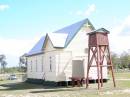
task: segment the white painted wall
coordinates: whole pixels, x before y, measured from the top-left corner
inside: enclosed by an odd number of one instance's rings
[[[57,74],[56,72],[57,77],[57,81],[64,81],[68,80],[66,81],[71,80],[68,78],[72,76],[72,52],[66,51],[67,52],[63,51],[58,51],[60,52],[57,52],[56,58],[56,62],[57,66],[56,64],[57,70]]]
[[[48,40],[45,46],[44,52],[45,50],[44,54],[38,55],[36,55],[28,57],[28,69],[27,74],[28,78],[41,79],[45,78],[45,80],[50,81],[55,81],[56,79],[56,69],[55,52],[54,54],[55,49],[53,48],[50,40]],[[31,68],[31,60],[32,62],[32,71]],[[52,70],[50,70],[50,63],[51,65]],[[36,61],[37,59],[37,63]]]
[[[73,60],[84,60],[84,69],[85,67],[84,73],[84,77],[88,76],[86,75],[87,73],[87,56],[88,52],[87,54],[88,44],[88,37],[87,33],[91,31],[92,30],[88,27],[86,28],[82,27],[73,39],[70,43],[65,50],[66,51],[72,51],[72,54]]]
[[[87,54],[86,52],[85,54],[85,49],[88,48],[88,37],[87,33],[91,31],[91,29],[89,28],[84,28],[84,27],[79,30],[79,31],[72,40],[69,44],[65,50],[66,51],[72,51],[73,57],[80,56],[86,56]]]
[[[31,56],[27,58],[28,64],[27,64],[27,76],[28,78],[36,78],[36,79],[41,79],[42,78],[42,75],[44,70],[44,68],[43,68],[44,67],[44,64],[42,64],[43,59],[42,58],[44,58],[44,55],[42,54],[41,55],[37,55],[37,56]],[[36,61],[37,61],[37,64],[36,64]],[[43,71],[42,71],[42,68],[43,68]],[[43,66],[42,66],[43,65]]]

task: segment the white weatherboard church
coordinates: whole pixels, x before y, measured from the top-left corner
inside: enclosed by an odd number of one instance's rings
[[[86,78],[87,70],[87,58],[88,52],[87,54],[88,46],[88,37],[87,33],[91,32],[91,31],[95,30],[95,29],[88,19],[84,19],[84,20],[78,22],[71,25],[65,27],[52,33],[49,33],[42,37],[37,43],[29,52],[27,55],[27,77],[29,81],[33,80],[37,81],[38,80],[42,80],[55,82],[59,82],[66,81],[64,82],[71,81],[70,78],[71,77],[82,77]],[[89,77],[94,80],[98,79],[97,78],[97,71],[95,67],[94,67],[90,69],[90,72]],[[107,79],[107,68],[105,67],[103,71],[103,79]]]

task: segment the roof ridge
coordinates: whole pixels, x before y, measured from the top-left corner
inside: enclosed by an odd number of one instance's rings
[[[58,32],[61,31],[63,29],[67,28],[76,24],[83,21],[88,21],[88,18],[86,18],[84,19],[79,21],[66,26],[62,27],[62,28],[57,30],[51,33],[64,33],[62,32]]]

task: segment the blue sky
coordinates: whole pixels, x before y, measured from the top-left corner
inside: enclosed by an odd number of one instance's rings
[[[17,66],[18,64],[18,57],[24,53],[29,51],[32,47],[39,39],[42,36],[46,34],[44,33],[49,33],[63,27],[81,20],[85,18],[89,18],[89,19],[95,27],[96,28],[104,27],[104,28],[108,29],[111,33],[109,36],[111,48],[111,50],[115,52],[120,53],[129,49],[130,49],[129,43],[130,39],[130,5],[129,7],[130,1],[128,0],[0,0],[0,54],[5,54],[7,57],[8,66]]]

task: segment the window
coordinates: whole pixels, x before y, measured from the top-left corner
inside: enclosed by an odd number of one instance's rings
[[[50,70],[52,73],[52,57],[50,57]]]
[[[43,57],[42,55],[41,62],[41,66],[42,64],[41,69],[43,73],[43,67],[44,69],[43,64],[43,60],[44,62]]]
[[[30,63],[30,70],[32,73],[32,60]]]
[[[37,71],[37,58],[36,60],[36,73]]]

